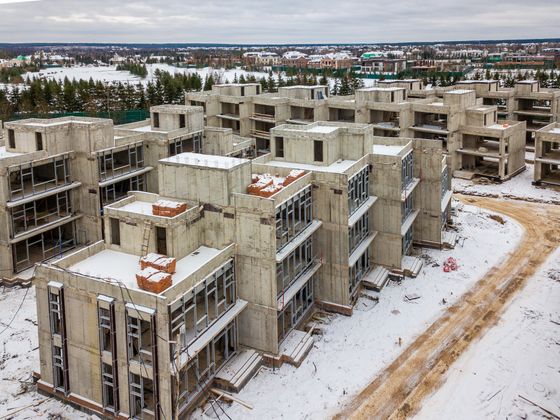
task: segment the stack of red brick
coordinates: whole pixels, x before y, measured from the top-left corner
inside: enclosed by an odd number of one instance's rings
[[[154,253],[150,253],[140,259],[140,266],[141,270],[136,276],[138,287],[142,289],[150,292],[159,294],[168,288],[172,285],[172,275],[176,269],[176,259],[174,258]]]
[[[249,185],[247,189],[248,194],[267,198],[272,196],[304,175],[306,171],[300,170],[292,170],[285,178],[269,175],[271,174],[253,174],[252,180],[252,184]]]
[[[157,216],[174,217],[186,211],[187,209],[187,204],[183,203],[166,200],[159,200],[152,204],[152,213]]]

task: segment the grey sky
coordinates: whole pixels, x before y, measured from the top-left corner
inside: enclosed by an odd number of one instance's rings
[[[365,1],[345,0],[168,0],[164,2],[123,0],[117,1],[95,0],[46,0],[9,4],[1,4],[6,0],[0,0],[0,42],[155,42],[284,43],[320,43],[426,41],[474,39],[540,38],[560,37],[560,0],[424,0],[420,1],[404,0]]]

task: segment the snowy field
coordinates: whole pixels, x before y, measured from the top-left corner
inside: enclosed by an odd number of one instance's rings
[[[491,182],[484,178],[478,178],[473,181],[453,178],[452,183],[454,192],[459,193],[482,195],[503,198],[517,199],[549,203],[560,204],[560,189],[555,187],[547,186],[538,187],[532,185],[534,173],[534,166],[531,164],[527,164],[527,169],[511,179],[502,183]]]
[[[132,74],[128,71],[117,71],[116,66],[96,67],[92,66],[70,67],[60,67],[40,70],[39,72],[27,73],[23,75],[24,79],[43,78],[54,80],[63,81],[66,77],[70,80],[88,80],[91,78],[95,81],[100,81],[110,83],[131,83],[136,84],[140,83],[145,84],[155,79],[154,73],[157,69],[168,72],[171,74],[192,73],[198,73],[203,81],[209,73],[218,78],[219,83],[233,82],[236,75],[238,79],[242,75],[245,77],[254,75],[258,81],[264,76],[267,80],[270,75],[266,72],[250,72],[240,68],[228,69],[207,67],[198,69],[178,67],[166,64],[150,64],[146,66],[149,73],[145,79]],[[362,79],[366,87],[373,86],[377,81],[373,79]],[[334,79],[330,78],[329,83],[331,87],[334,85]],[[273,78],[278,81],[278,73],[274,73]],[[283,78],[286,79],[285,73],[282,73]]]
[[[181,74],[198,73],[203,80],[209,74],[217,75],[220,83],[232,82],[235,77],[254,75],[258,79],[263,77],[268,78],[268,73],[260,72],[249,72],[239,68],[226,70],[222,68],[214,68],[208,67],[199,69],[178,67],[166,64],[147,64],[148,75],[145,79],[132,74],[128,71],[117,71],[115,66],[98,67],[92,66],[61,67],[45,69],[35,72],[27,73],[22,76],[25,78],[44,78],[54,80],[63,81],[66,77],[71,80],[88,80],[91,78],[95,81],[99,81],[111,83],[117,82],[138,84],[139,83],[145,84],[155,79],[154,73],[157,69],[168,72],[171,74]]]
[[[224,408],[232,419],[249,418],[302,418],[319,419],[335,414],[341,403],[348,401],[366,385],[378,372],[399,355],[406,346],[474,284],[489,268],[498,263],[515,247],[522,234],[522,227],[509,220],[503,225],[488,217],[489,213],[470,206],[465,206],[456,220],[460,234],[465,238],[464,245],[452,250],[441,251],[424,249],[425,264],[421,273],[416,279],[407,278],[399,284],[391,283],[382,291],[379,305],[361,298],[352,317],[333,315],[330,322],[323,326],[324,335],[316,341],[315,346],[299,369],[286,365],[274,371],[266,369],[253,379],[238,396],[255,407],[250,411],[237,404]],[[46,399],[35,392],[31,382],[31,372],[39,369],[34,289],[27,290],[7,289],[0,296],[0,331],[13,316],[22,301],[23,305],[10,328],[0,335],[2,347],[0,394],[0,418],[23,407],[27,408],[16,413],[14,418],[48,418],[54,414],[71,419],[88,417],[52,399],[33,406]],[[457,258],[460,267],[457,272],[443,273],[442,262],[450,256]],[[404,301],[404,295],[415,293],[422,296],[412,303]],[[200,411],[195,416],[204,417]],[[501,252],[496,252],[499,243]]]
[[[466,205],[457,220],[461,235],[466,238],[463,247],[442,251],[425,248],[425,263],[421,273],[416,279],[408,278],[399,284],[391,283],[381,291],[379,303],[374,306],[367,300],[361,297],[352,317],[333,316],[330,323],[322,327],[324,333],[300,367],[296,369],[286,364],[277,370],[266,369],[253,379],[237,397],[255,407],[250,411],[237,403],[225,409],[231,419],[255,418],[278,419],[322,419],[330,417],[338,412],[342,404],[348,402],[368,384],[382,369],[393,361],[409,343],[419,335],[480,278],[488,269],[501,261],[516,245],[522,235],[522,228],[510,219],[503,226],[488,217],[489,213]],[[443,273],[442,262],[450,256],[457,258],[460,267],[457,272]],[[404,301],[407,294],[418,294],[420,298],[412,302]],[[199,411],[196,417],[203,417]],[[214,414],[210,408],[208,415]]]
[[[558,249],[541,269],[510,303],[496,326],[474,344],[450,367],[444,385],[425,401],[417,419],[452,418],[456,420],[466,419],[499,418],[520,419],[545,418],[545,413],[518,396],[524,397],[556,414],[560,413],[560,250]]]

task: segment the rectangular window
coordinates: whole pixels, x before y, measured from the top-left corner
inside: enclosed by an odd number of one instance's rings
[[[284,157],[284,141],[283,137],[275,137],[276,153],[276,157]]]
[[[155,401],[153,381],[149,379],[132,373],[129,376],[130,410],[131,417],[135,419],[151,419],[155,418]]]
[[[314,161],[319,162],[323,162],[323,141],[314,140]]]
[[[51,331],[51,335],[62,335],[62,313],[61,296],[58,289],[53,288],[49,288],[48,297],[49,295],[49,308]]]
[[[114,338],[114,332],[112,328],[112,318],[111,309],[99,307],[99,319],[100,341],[100,347],[101,351],[109,352],[113,352]]]
[[[349,228],[349,256],[369,234],[369,214],[367,211],[353,226]]]
[[[129,360],[133,360],[142,364],[151,365],[152,363],[153,330],[151,321],[144,320],[127,314],[127,330],[128,356]]]
[[[349,215],[353,214],[360,206],[366,202],[369,196],[369,168],[365,167],[359,172],[351,177],[348,182],[348,197]]]
[[[110,218],[111,238],[111,242],[112,244],[120,246],[120,222],[118,219],[114,218]]]
[[[66,383],[65,366],[63,353],[63,349],[57,346],[53,346],[53,384],[55,389],[66,393]]]
[[[16,147],[15,142],[15,133],[13,129],[8,129],[8,133],[9,147],[12,148],[12,149]]]
[[[312,266],[314,261],[313,246],[313,240],[312,236],[307,239],[289,255],[276,265],[277,289],[277,297],[279,297],[304,273]]]
[[[179,127],[181,128],[185,128],[186,126],[186,121],[185,116],[184,114],[180,114],[179,117]]]
[[[313,219],[312,212],[312,191],[310,185],[303,190],[276,207],[276,229],[277,251],[283,247],[303,230],[311,224]]]
[[[102,363],[102,397],[103,407],[112,411],[116,413],[118,410],[118,393],[115,380],[116,376],[113,370],[113,366],[109,364]]]
[[[38,132],[35,133],[36,150],[39,151],[43,150],[43,144],[42,133]]]
[[[159,128],[160,124],[159,117],[159,113],[155,112],[153,114],[153,124],[154,128]]]

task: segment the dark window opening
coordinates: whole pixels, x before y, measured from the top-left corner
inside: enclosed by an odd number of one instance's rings
[[[111,243],[115,245],[120,245],[120,222],[119,220],[114,218],[110,218],[111,230]]]
[[[323,162],[323,143],[322,141],[314,140],[314,161],[319,162]]]
[[[11,148],[15,148],[15,133],[13,129],[9,129],[8,131],[9,147]]]
[[[284,139],[281,137],[277,137],[275,138],[276,150],[276,157],[284,157]]]
[[[153,115],[153,124],[154,128],[159,128],[160,124],[159,117],[159,113],[154,112]]]
[[[166,228],[158,227],[156,227],[157,247],[157,253],[164,255],[167,255],[166,231]]]
[[[40,151],[43,150],[43,144],[42,133],[36,132],[35,134],[36,150]]]
[[[181,128],[185,128],[186,126],[186,121],[185,116],[184,114],[180,114],[179,117],[179,127]]]

